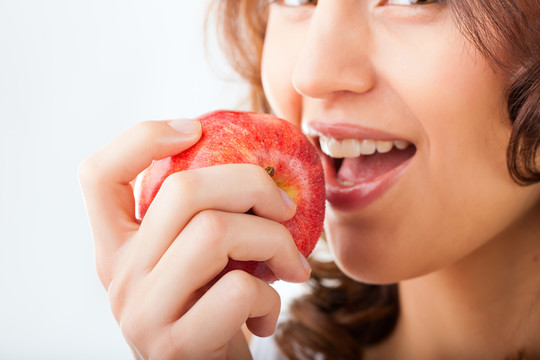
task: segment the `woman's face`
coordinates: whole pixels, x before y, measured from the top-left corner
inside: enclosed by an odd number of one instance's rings
[[[325,233],[340,268],[351,277],[367,282],[386,283],[421,275],[454,263],[500,234],[536,203],[540,197],[539,186],[520,187],[511,180],[506,167],[506,149],[510,131],[504,99],[505,74],[495,71],[460,33],[448,9],[442,2],[406,0],[319,0],[317,5],[295,5],[310,2],[286,0],[272,4],[263,54],[262,75],[265,92],[275,113],[301,126],[324,154],[328,201]]]

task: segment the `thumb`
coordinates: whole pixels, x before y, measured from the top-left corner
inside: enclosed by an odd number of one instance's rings
[[[195,144],[199,139],[202,133],[200,124],[197,120],[178,119],[169,121],[148,121],[140,123],[125,132],[99,150],[82,163],[79,169],[79,177],[91,226],[93,231],[96,245],[96,253],[100,256],[109,256],[127,239],[125,235],[139,226],[135,217],[133,193],[131,182],[154,161],[180,153]]]

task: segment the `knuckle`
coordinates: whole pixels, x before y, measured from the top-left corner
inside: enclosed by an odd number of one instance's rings
[[[89,187],[91,184],[96,183],[100,173],[99,162],[97,158],[96,154],[89,157],[82,162],[79,166],[78,171],[78,178],[82,188],[84,189]]]
[[[121,332],[128,342],[140,349],[148,349],[152,342],[157,330],[155,318],[152,318],[151,305],[140,295],[146,293],[144,283],[134,283],[128,271],[121,271],[111,282],[107,291],[108,295],[110,309],[119,326]]]
[[[161,340],[156,343],[152,351],[156,355],[154,358],[158,359],[163,358],[171,359],[175,358],[178,359],[184,359],[191,358],[192,356],[189,351],[190,348],[189,344],[193,341],[188,339],[191,332],[187,331],[181,336],[177,336],[171,331],[167,331],[165,336],[162,337]]]
[[[136,278],[134,273],[130,267],[122,266],[112,273],[110,269],[107,273],[110,279],[106,288],[110,307],[114,316],[118,321],[124,314],[125,310],[131,303],[130,301],[133,297],[133,291],[137,289],[137,284],[140,284],[140,279]]]
[[[260,188],[264,188],[269,183],[273,183],[273,181],[264,168],[258,165],[252,164],[235,164],[231,166],[236,166],[237,171],[236,172],[237,174],[241,174],[243,182],[247,184],[261,185],[263,186],[252,186],[253,190]]]
[[[107,291],[108,298],[110,307],[114,316],[117,317],[121,313],[122,305],[124,302],[125,286],[121,285],[121,283],[113,280],[110,284]]]
[[[197,214],[192,220],[193,224],[201,234],[205,234],[200,240],[205,242],[207,247],[215,249],[219,247],[221,242],[228,230],[228,223],[225,215],[221,212],[213,210],[204,210]]]
[[[286,253],[295,254],[299,251],[292,236],[289,230],[283,224],[277,223],[275,225],[275,229],[273,229],[273,233],[276,239],[277,239],[276,244],[276,252],[282,252]]]
[[[143,121],[138,123],[132,128],[132,132],[139,137],[141,141],[153,139],[159,136],[161,126],[159,122],[147,120],[148,121]]]
[[[287,240],[282,243],[289,244],[294,244],[294,240],[291,233],[287,227],[281,223],[275,223],[275,232],[277,236],[281,239]]]
[[[119,323],[120,329],[125,338],[131,343],[140,346],[145,343],[146,343],[147,339],[148,326],[146,323],[145,317],[140,309],[130,309],[130,311],[126,311],[126,314],[120,319]]]
[[[107,289],[107,294],[111,310],[116,319],[120,319],[123,313],[126,306],[127,299],[128,293],[128,289],[127,280],[122,278],[122,276],[119,276],[110,281],[109,285]]]
[[[297,246],[294,238],[292,234],[288,228],[284,225],[280,223],[278,227],[281,229],[283,238],[287,240],[283,242],[293,250],[296,252],[298,251],[298,247]]]
[[[239,302],[240,303],[253,302],[257,295],[257,282],[258,280],[244,271],[240,270],[233,270],[224,275],[222,279],[224,287],[228,289],[229,301]]]
[[[78,178],[83,188],[101,183],[101,180],[105,179],[107,174],[102,165],[107,158],[110,151],[112,151],[111,145],[116,143],[121,136],[106,145],[90,156],[81,163],[78,169]],[[145,121],[137,124],[128,130],[126,133],[135,143],[149,143],[163,132],[161,123],[154,121]]]
[[[136,345],[141,348],[149,349],[152,344],[155,343],[160,334],[160,330],[163,330],[163,325],[153,315],[151,304],[146,303],[144,300],[142,302],[140,295],[135,296],[131,295],[129,299],[125,298],[126,303],[120,315],[117,319],[120,329],[125,338],[131,343]]]
[[[256,204],[268,197],[268,193],[265,187],[263,186],[256,186],[252,188],[252,195],[256,202]],[[260,184],[262,183],[257,183]]]
[[[163,190],[167,192],[171,196],[173,196],[181,199],[185,202],[190,200],[193,196],[195,190],[201,182],[199,174],[195,171],[186,170],[174,173],[168,176],[164,181],[162,186]]]
[[[111,283],[111,272],[112,274],[111,266],[108,262],[103,259],[96,259],[96,261],[95,266],[97,275],[102,284],[105,288],[106,289],[110,287]]]
[[[133,143],[140,144],[154,144],[163,134],[163,125],[158,121],[154,121],[146,120],[138,123],[128,130],[126,133],[129,137]]]

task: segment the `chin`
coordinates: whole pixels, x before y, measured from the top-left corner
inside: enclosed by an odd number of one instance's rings
[[[366,231],[357,231],[340,228],[340,230],[326,232],[328,244],[336,264],[344,274],[353,279],[363,283],[384,285],[391,284],[428,274],[437,269],[436,261],[430,261],[429,252],[415,249],[410,240],[395,234],[383,234],[379,232],[370,233]],[[423,254],[420,259],[417,254]]]
[[[345,275],[354,280],[363,283],[375,285],[385,285],[397,283],[406,279],[400,274],[388,269],[388,267],[383,265],[379,265],[367,262],[360,264],[358,259],[356,262],[336,256],[335,260],[336,264]]]

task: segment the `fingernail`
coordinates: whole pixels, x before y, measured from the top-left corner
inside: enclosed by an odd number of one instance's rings
[[[288,207],[292,209],[296,209],[296,204],[293,200],[285,191],[280,188],[281,196],[284,202]]]
[[[311,273],[312,270],[310,265],[308,261],[301,252],[299,252],[300,258],[303,266],[307,273]]]
[[[196,133],[200,131],[201,127],[200,122],[196,120],[186,119],[176,119],[168,122],[169,126],[179,133],[185,135],[191,135]]]

